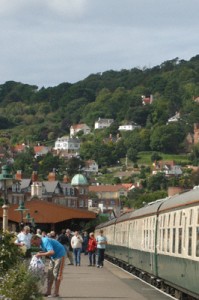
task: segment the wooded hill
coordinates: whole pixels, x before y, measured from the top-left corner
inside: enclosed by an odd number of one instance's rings
[[[115,71],[111,70],[98,74],[92,74],[85,79],[74,84],[62,83],[55,87],[41,88],[32,85],[11,81],[6,82],[0,85],[0,144],[31,143],[53,144],[57,137],[69,134],[70,124],[85,123],[93,129],[95,121],[100,117],[115,119],[114,125],[102,132],[99,139],[109,135],[109,133],[116,134],[119,125],[135,122],[142,128],[128,134],[128,144],[133,146],[139,151],[153,150],[168,153],[177,153],[186,151],[185,138],[189,132],[193,132],[193,124],[199,121],[199,104],[193,100],[199,96],[199,54],[187,61],[176,58],[165,62],[158,66],[143,69],[135,68],[128,70]],[[148,96],[153,95],[153,103],[149,105],[143,105],[141,99],[142,95]],[[168,119],[177,113],[180,112],[180,120],[167,125]],[[124,139],[128,133],[123,133]]]

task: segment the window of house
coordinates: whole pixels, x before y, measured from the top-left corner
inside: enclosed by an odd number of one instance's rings
[[[79,201],[79,207],[84,207],[84,200],[82,199],[80,200]]]
[[[79,189],[79,194],[84,194],[84,189],[82,188]]]

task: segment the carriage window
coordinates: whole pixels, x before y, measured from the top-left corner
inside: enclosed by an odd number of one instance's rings
[[[178,241],[178,253],[181,254],[182,252],[182,228],[179,228],[178,234],[179,232]]]
[[[182,225],[182,212],[180,212],[179,225]]]
[[[192,253],[192,228],[189,228],[189,231],[188,236],[189,234],[188,239],[188,255],[190,255],[191,257]]]
[[[167,232],[167,252],[170,252],[170,229],[168,229]]]
[[[196,256],[199,257],[199,227],[197,227],[196,230]]]
[[[176,213],[174,213],[173,220],[173,226],[175,226],[176,218]]]
[[[170,225],[170,215],[169,213],[168,220],[168,228]]]
[[[162,251],[165,251],[165,246],[164,248],[165,242],[165,229],[163,229],[163,233],[162,242]]]
[[[173,241],[172,248],[172,252],[175,253],[176,243],[176,230],[174,227],[173,232]]]
[[[163,228],[165,226],[165,222],[166,216],[164,214],[163,221]]]
[[[192,223],[193,211],[191,208],[190,212],[189,225],[193,224]]]

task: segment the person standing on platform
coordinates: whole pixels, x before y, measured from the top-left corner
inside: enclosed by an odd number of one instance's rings
[[[60,235],[59,235],[57,240],[64,246],[66,253],[67,255],[67,242],[68,240],[66,236],[66,230],[64,229],[63,228]]]
[[[73,265],[73,249],[71,245],[72,234],[71,233],[70,229],[66,229],[66,233],[67,243],[66,241],[67,249],[67,256],[69,261],[69,265]]]
[[[89,237],[87,249],[89,260],[89,265],[87,266],[95,266],[96,262],[96,253],[97,245],[96,240],[94,236],[94,234],[92,231],[89,235]]]
[[[44,295],[47,297],[59,297],[59,291],[60,285],[62,278],[64,266],[65,257],[66,253],[64,246],[56,240],[51,238],[45,237],[40,238],[39,236],[35,235],[34,234],[31,241],[32,245],[39,247],[41,247],[42,251],[37,253],[35,257],[50,257],[50,260],[48,268],[47,279],[47,291]],[[55,281],[54,295],[51,295],[51,292],[54,281]]]
[[[89,237],[87,231],[84,231],[83,234],[82,238],[83,237],[82,252],[85,254],[83,255],[87,255],[88,254],[87,249]]]
[[[97,264],[98,269],[99,267],[102,268],[104,263],[104,257],[105,249],[107,244],[107,240],[106,236],[103,235],[103,231],[102,228],[99,232],[100,234],[98,235],[96,239],[97,245],[97,253],[98,257]]]
[[[74,235],[71,240],[71,245],[73,249],[74,261],[74,265],[79,266],[80,266],[81,262],[81,255],[83,239],[77,230],[76,232],[75,230]]]

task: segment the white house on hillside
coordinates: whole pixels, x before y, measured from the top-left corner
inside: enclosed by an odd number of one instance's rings
[[[82,169],[87,173],[98,173],[98,164],[93,160],[89,160],[85,162],[85,167]]]
[[[123,131],[132,131],[137,128],[140,128],[140,126],[136,124],[131,124],[127,125],[120,125],[118,129],[118,130]]]
[[[91,131],[90,127],[85,124],[75,124],[71,126],[70,129],[70,137],[72,137],[80,131],[82,131],[84,135],[85,134],[89,134]]]
[[[178,111],[174,116],[168,119],[168,123],[175,122],[179,121],[180,117],[180,113]]]
[[[56,140],[54,149],[57,150],[65,150],[69,152],[78,152],[80,148],[80,140],[77,138],[73,138],[65,136],[64,136],[60,138],[59,138]]]
[[[103,119],[99,118],[98,121],[95,122],[95,124],[94,128],[97,129],[101,129],[109,127],[114,121],[113,119]]]

